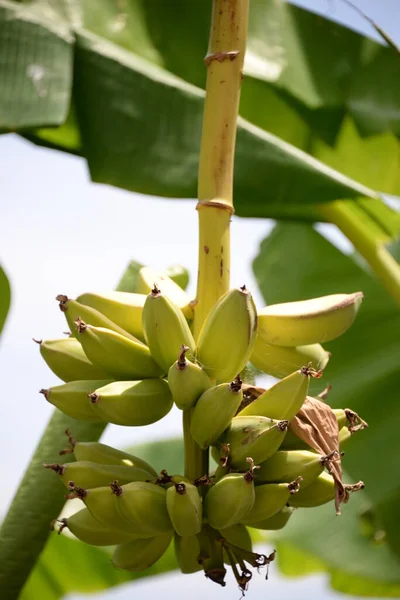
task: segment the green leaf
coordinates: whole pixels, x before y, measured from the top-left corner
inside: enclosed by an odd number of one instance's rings
[[[378,189],[388,194],[400,194],[400,175],[398,167],[400,160],[400,142],[392,133],[388,132],[363,139],[358,132],[351,118],[349,116],[343,123],[334,148],[317,139],[313,146],[313,155],[320,160],[335,169],[374,189]]]
[[[68,427],[78,439],[87,441],[98,440],[106,424],[94,424],[75,420],[56,410],[48,424],[13,500],[9,511],[0,530],[0,586],[3,600],[13,599],[17,597],[44,547],[50,531],[50,524],[59,514],[65,502],[65,489],[61,482],[43,468],[43,463],[59,463],[68,462],[74,455],[67,455],[60,457],[58,453],[66,440],[65,431]]]
[[[4,271],[0,265],[0,335],[4,325],[10,307],[11,299],[11,290],[9,282],[7,276]]]
[[[63,123],[68,112],[71,93],[72,78],[73,38],[69,26],[54,9],[47,5],[46,11],[41,3],[23,4],[0,0],[0,78],[2,92],[0,98],[0,128],[15,129],[48,125],[59,125]]]
[[[74,11],[69,33],[75,32],[73,108],[63,132],[32,130],[27,134],[38,143],[41,135],[47,146],[61,147],[65,137],[65,149],[77,152],[83,147],[93,180],[149,194],[187,198],[196,196],[199,149],[203,108],[205,71],[203,61],[208,36],[210,2],[188,4],[181,0],[168,7],[160,0],[149,3],[140,0],[130,3],[126,13],[114,2],[99,0],[94,10],[93,0],[81,0],[82,15],[78,18]],[[343,89],[351,74],[327,69],[320,55],[313,52],[309,34],[316,26],[316,16],[284,5],[275,7],[267,1],[252,2],[249,42],[249,80],[253,90],[257,88],[259,120],[254,114],[244,86],[245,112],[254,123],[240,119],[237,140],[235,198],[237,214],[249,216],[315,217],[312,209],[299,210],[296,206],[364,195],[374,197],[374,192],[334,171],[256,125],[269,126],[272,121],[263,117],[268,101],[274,96],[276,106],[284,106],[284,113],[277,120],[286,131],[297,131],[290,139],[302,147],[308,147],[309,136],[304,122],[307,110],[314,110],[342,111]],[[358,65],[361,37],[342,27],[339,40],[330,32],[331,47],[326,51],[326,37],[334,25],[324,21],[318,42],[323,44],[328,62],[345,59],[348,65]],[[264,23],[278,33],[265,39]],[[179,22],[180,34],[174,37],[174,45],[169,40]],[[36,43],[35,31],[29,29],[25,35]],[[28,6],[39,12],[42,4],[38,2]],[[17,63],[11,66],[18,74],[22,67]],[[78,132],[73,133],[75,112]],[[67,25],[63,14],[62,25],[64,31]],[[50,123],[47,118],[38,127]],[[37,101],[31,89],[32,102]],[[15,19],[19,13],[14,6]],[[299,113],[299,102],[304,108]]]
[[[130,581],[160,574],[177,568],[173,544],[155,565],[139,573],[133,573],[116,568],[112,565],[110,553],[104,549],[87,545],[63,535],[59,536],[53,533],[50,537],[35,569],[28,580],[19,598],[23,600],[36,600],[40,597],[46,600],[56,600],[70,593],[83,593],[98,592]]]
[[[159,440],[143,444],[136,445],[128,448],[127,451],[140,457],[147,462],[152,465],[154,469],[158,472],[164,469],[171,475],[183,473],[184,467],[183,461],[184,457],[183,438],[175,438]]]
[[[346,448],[344,466],[353,480],[363,480],[366,484],[365,492],[357,494],[367,496],[379,510],[385,523],[385,510],[393,511],[393,506],[400,501],[400,487],[398,478],[394,477],[397,457],[400,452],[400,440],[397,433],[400,426],[400,413],[397,400],[397,391],[400,372],[398,357],[400,353],[400,316],[397,306],[372,276],[364,271],[351,258],[344,255],[308,225],[280,224],[262,244],[259,255],[254,262],[253,268],[262,293],[269,304],[279,302],[299,300],[334,293],[362,290],[366,296],[355,323],[344,336],[326,345],[327,349],[332,352],[332,357],[325,371],[325,382],[334,385],[327,401],[334,407],[349,407],[360,413],[370,425],[368,429],[353,436]],[[394,552],[398,551],[399,528],[396,521],[391,521],[391,530],[388,540]],[[315,516],[314,511],[306,520],[309,526],[313,527]],[[357,506],[352,498],[350,503],[342,509],[346,515],[352,505]],[[335,526],[342,532],[344,519],[340,518]],[[320,549],[313,547],[307,548],[320,557]],[[314,391],[322,386],[314,384]]]

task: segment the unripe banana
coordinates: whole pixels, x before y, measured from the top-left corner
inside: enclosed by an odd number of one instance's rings
[[[241,521],[243,524],[248,525],[266,520],[276,514],[284,507],[291,497],[297,493],[299,488],[299,481],[295,481],[291,483],[266,484],[255,487],[255,500],[252,508]]]
[[[161,292],[159,288],[155,286],[147,297],[143,309],[142,322],[145,339],[153,358],[162,369],[165,374],[175,361],[182,344],[188,347],[191,355],[193,355],[195,350],[195,343],[188,324],[180,308],[165,294]]]
[[[76,419],[95,422],[101,422],[105,420],[93,410],[91,404],[88,400],[88,393],[93,390],[109,383],[110,379],[106,380],[81,380],[73,381],[57,386],[52,387],[48,389],[41,389],[40,391],[45,397],[47,401],[55,406],[64,413]]]
[[[312,450],[311,447],[294,433],[289,424],[289,426],[285,437],[281,445],[280,450]]]
[[[92,516],[97,520],[104,524],[108,528],[130,533],[134,537],[140,538],[147,536],[141,534],[141,528],[126,522],[121,516],[117,508],[117,499],[113,491],[110,486],[98,487],[87,490],[77,486],[71,481],[69,485],[71,493],[65,497],[69,499],[78,498],[82,500]]]
[[[124,336],[114,331],[105,328],[88,325],[81,320],[77,319],[76,323],[78,330],[78,339],[82,345],[84,352],[93,363],[103,368],[109,372],[116,378],[130,380],[157,377],[162,375],[162,370],[157,364],[151,356],[149,348],[140,342]]]
[[[142,324],[142,317],[143,307],[146,299],[146,295],[142,294],[114,291],[101,294],[93,293],[85,293],[78,296],[77,301],[82,304],[97,310],[111,321],[130,334],[137,338],[144,339]],[[84,315],[77,315],[75,318],[79,316],[84,320],[94,325],[112,328],[106,325],[102,325],[95,323],[90,319],[86,319]]]
[[[246,473],[231,473],[218,480],[209,490],[205,498],[205,510],[209,523],[214,529],[223,530],[242,521],[250,511],[255,500],[254,477],[252,469]]]
[[[250,357],[257,335],[257,314],[255,304],[249,291],[244,287],[240,289],[233,289],[228,292],[216,303],[207,317],[199,334],[197,354],[198,360],[210,377],[218,382],[230,382],[245,367]]]
[[[80,540],[88,544],[98,546],[107,546],[119,544],[132,540],[132,534],[125,531],[120,531],[114,528],[110,528],[94,518],[86,507],[78,512],[67,518],[61,519],[62,524],[60,528],[59,533],[66,527]]]
[[[239,414],[240,416],[253,415],[257,415],[282,420],[290,420],[294,417],[301,407],[305,399],[308,392],[310,379],[310,370],[306,367],[303,368],[286,377],[267,390],[242,410]]]
[[[243,524],[238,523],[225,529],[219,530],[220,534],[230,543],[249,552],[253,551],[252,550],[252,540],[247,528]]]
[[[77,461],[90,461],[101,464],[136,467],[148,472],[155,477],[158,475],[156,471],[152,466],[142,459],[135,456],[99,442],[75,442],[73,449],[74,454]]]
[[[167,381],[160,379],[146,379],[139,381],[117,381],[96,389],[88,395],[94,412],[104,420],[118,425],[131,426],[141,426],[153,423],[164,417],[171,410],[173,403],[172,397]]]
[[[260,483],[289,483],[299,476],[302,476],[301,489],[311,484],[322,472],[324,468],[324,457],[316,453],[304,450],[295,450],[283,451],[281,450],[276,452],[271,457],[261,464],[257,473],[256,486]]]
[[[339,431],[339,447],[340,447],[348,441],[352,436],[352,434],[348,427],[344,426]]]
[[[166,532],[147,539],[142,539],[132,540],[123,544],[118,545],[113,554],[112,561],[114,565],[118,568],[134,572],[140,572],[150,567],[156,563],[167,550],[172,539],[172,532]]]
[[[257,465],[261,463],[274,454],[281,444],[287,430],[288,422],[269,419],[265,417],[247,416],[248,417],[239,416],[233,418],[229,428],[222,438],[222,442],[228,444],[230,449],[229,456],[229,464],[234,469],[243,470],[246,466],[246,458],[251,457]]]
[[[262,521],[254,522],[248,525],[250,527],[262,530],[279,530],[283,528],[286,524],[293,513],[296,509],[292,507],[284,506],[281,510],[271,517]]]
[[[335,484],[332,476],[326,472],[322,472],[315,481],[304,489],[300,489],[298,493],[291,497],[289,502],[291,506],[298,507],[312,507],[319,506],[328,502],[335,498]]]
[[[121,486],[114,486],[114,492],[116,496],[116,503],[119,514],[137,533],[141,537],[151,537],[162,533],[171,532],[173,528],[167,509],[166,502],[166,490],[159,486],[151,483],[139,482],[134,482]]]
[[[279,378],[285,377],[305,365],[311,364],[314,368],[323,370],[329,361],[330,355],[320,344],[316,344],[294,347],[274,346],[265,341],[263,331],[259,331],[250,359],[251,363],[257,368],[272,376]]]
[[[198,489],[195,485],[182,481],[171,486],[166,493],[166,500],[167,510],[173,526],[177,534],[181,536],[192,536],[197,534],[201,531],[202,523],[202,500],[199,494]]]
[[[55,298],[59,303],[59,307],[66,319],[71,332],[74,337],[78,338],[76,320],[80,319],[87,323],[89,323],[93,326],[106,328],[121,334],[126,337],[136,340],[133,336],[99,311],[76,300],[71,299],[64,295],[59,295]]]
[[[194,315],[193,310],[190,302],[190,298],[184,290],[168,276],[149,267],[142,267],[139,271],[136,284],[136,293],[148,295],[155,285],[161,289],[166,296],[167,296],[180,308],[187,319],[192,320]]]
[[[338,424],[339,431],[343,427],[348,424],[348,421],[346,413],[344,409],[338,408],[336,409],[332,409],[332,411],[336,417]]]
[[[41,354],[46,363],[56,376],[66,382],[77,380],[102,380],[110,379],[110,373],[98,366],[91,363],[84,352],[80,343],[73,337],[60,339],[39,341]]]
[[[202,567],[198,560],[200,553],[200,544],[197,535],[189,536],[180,536],[175,533],[174,540],[175,553],[179,568],[183,574],[188,574],[196,572],[202,569]]]
[[[168,383],[175,403],[178,408],[182,410],[187,410],[193,407],[199,398],[207,389],[211,387],[211,382],[205,371],[197,364],[188,360],[185,355],[189,347],[182,345],[178,359],[170,368],[168,372]]]
[[[277,304],[265,307],[259,311],[259,330],[262,331],[264,340],[270,344],[284,346],[297,346],[328,342],[340,336],[352,325],[363,300],[362,291],[351,294],[336,294],[302,301]]]
[[[85,489],[90,489],[98,487],[104,487],[117,479],[120,485],[134,481],[149,481],[154,480],[154,476],[148,472],[140,468],[131,466],[105,465],[88,461],[78,461],[64,464],[44,464],[44,468],[49,468],[56,472],[67,487],[71,480],[74,484]]]
[[[202,449],[208,448],[211,444],[215,443],[229,425],[232,419],[236,413],[243,399],[243,393],[241,388],[242,382],[238,376],[235,380],[230,383],[223,383],[210,388],[203,393],[196,404],[192,415],[190,432],[192,437]]]

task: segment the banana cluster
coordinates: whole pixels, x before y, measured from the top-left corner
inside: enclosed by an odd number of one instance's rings
[[[191,438],[204,453],[209,451],[218,465],[214,473],[204,473],[196,481],[155,469],[140,458],[97,442],[76,442],[70,435],[70,451],[76,458],[75,462],[43,465],[57,474],[68,489],[67,498],[81,498],[86,508],[58,523],[59,533],[66,527],[82,542],[100,546],[116,546],[112,562],[120,569],[142,571],[157,562],[173,540],[178,564],[184,574],[203,569],[206,577],[225,586],[226,565],[230,565],[241,589],[245,590],[251,577],[250,567],[267,566],[274,557],[253,553],[248,527],[271,531],[284,527],[297,508],[318,506],[334,499],[336,493],[331,464],[340,454],[321,455],[294,434],[289,425],[306,402],[311,377],[320,377],[330,356],[320,344],[344,333],[354,320],[362,300],[362,293],[344,294],[266,307],[257,313],[252,296],[245,287],[230,290],[215,304],[195,341],[191,328],[194,308],[186,293],[170,278],[144,267],[139,274],[136,293],[112,292],[102,294],[86,293],[73,300],[64,295],[56,296],[70,331],[69,338],[40,341],[40,352],[49,367],[64,383],[41,391],[47,400],[64,413],[76,419],[128,426],[150,425],[166,416],[174,404],[189,417]],[[249,361],[261,370],[280,379],[272,388],[254,393],[254,388],[242,381],[244,368]],[[335,413],[340,444],[344,444],[353,432],[366,426],[353,411],[338,409]]]

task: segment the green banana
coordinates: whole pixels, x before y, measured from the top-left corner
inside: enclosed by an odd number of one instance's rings
[[[202,523],[202,500],[199,494],[197,487],[193,484],[182,481],[171,486],[166,493],[166,504],[168,513],[175,531],[178,535],[186,537],[196,535],[201,531]]]
[[[265,340],[263,332],[259,330],[258,334],[250,359],[251,363],[257,368],[272,376],[279,378],[285,377],[305,365],[311,364],[314,368],[323,370],[326,366],[330,357],[330,353],[324,350],[320,344],[316,344],[293,347],[275,346],[270,344]]]
[[[347,415],[345,410],[340,408],[336,408],[338,409],[332,409],[332,411],[336,417],[338,424],[339,431],[343,427],[348,424],[348,422]]]
[[[193,319],[194,313],[188,294],[176,283],[171,278],[164,274],[149,267],[142,267],[139,271],[136,283],[136,292],[142,294],[148,295],[155,285],[164,291],[162,292],[167,296],[180,308],[187,319],[189,320]]]
[[[296,435],[292,430],[289,423],[289,426],[285,437],[281,445],[280,450],[312,450],[312,448]]]
[[[257,465],[262,462],[274,454],[281,444],[287,429],[288,421],[276,421],[265,417],[249,416],[245,417],[239,416],[232,419],[230,426],[222,438],[223,443],[229,444],[229,465],[234,469],[243,470],[246,466],[246,461],[247,457],[251,457]]]
[[[85,353],[92,362],[105,369],[112,374],[115,378],[131,380],[157,377],[163,374],[162,370],[157,364],[151,356],[149,348],[140,342],[122,335],[114,331],[105,328],[92,326],[85,323],[80,319],[76,319],[78,335],[78,339],[82,346]]]
[[[247,528],[243,525],[239,523],[236,524],[224,529],[220,529],[219,531],[223,538],[229,543],[245,550],[252,553],[252,540]]]
[[[85,293],[78,296],[77,301],[86,306],[96,310],[108,319],[130,334],[137,338],[144,339],[142,324],[142,316],[143,308],[147,295],[141,294],[116,291],[112,291],[103,294],[91,293]],[[78,314],[75,318],[80,317],[94,325],[107,327],[112,329],[112,327],[98,323],[94,323],[91,319],[86,319],[84,315]]]
[[[205,321],[199,335],[197,353],[197,359],[209,376],[219,382],[230,382],[245,367],[250,357],[257,335],[257,314],[255,304],[249,291],[244,286],[240,289],[233,289],[226,293],[214,306]]]
[[[121,517],[117,508],[117,498],[113,491],[114,487],[106,486],[98,487],[87,490],[76,485],[71,481],[69,484],[70,493],[65,497],[68,499],[78,498],[83,501],[93,518],[99,521],[108,528],[128,533],[137,538],[146,537],[146,535],[142,535],[141,530],[134,524],[128,523]]]
[[[348,441],[352,436],[352,434],[348,427],[344,426],[339,430],[339,447],[340,447]]]
[[[327,503],[335,498],[335,484],[332,476],[328,473],[322,472],[315,481],[304,489],[302,489],[290,499],[290,505],[296,507],[315,507]]]
[[[113,554],[112,561],[115,567],[134,572],[142,571],[150,567],[156,563],[167,550],[172,539],[172,532],[166,532],[147,539],[140,539],[134,540],[118,545]]]
[[[101,464],[136,467],[145,471],[156,477],[158,475],[155,469],[145,461],[135,456],[99,442],[74,442],[73,447],[74,454],[77,461],[89,461]]]
[[[193,573],[202,569],[202,567],[198,560],[200,553],[200,544],[197,535],[187,536],[180,536],[175,533],[174,540],[175,553],[178,565],[182,573],[187,574]]]
[[[257,472],[256,486],[260,483],[289,483],[298,476],[302,476],[301,490],[312,483],[322,472],[324,468],[324,457],[316,453],[304,450],[291,450],[285,451],[279,450],[264,462],[260,464],[260,468]]]
[[[210,526],[220,531],[228,528],[242,521],[250,511],[255,501],[255,494],[253,468],[246,473],[229,473],[217,481],[209,490],[205,498],[205,510]]]
[[[107,328],[133,340],[137,341],[137,339],[106,316],[97,310],[78,301],[69,298],[65,295],[59,295],[55,298],[59,303],[59,308],[64,315],[71,332],[74,337],[78,338],[76,320],[80,319],[93,326]]]
[[[104,420],[118,425],[131,426],[141,426],[153,423],[164,417],[171,410],[173,403],[172,396],[167,382],[161,379],[146,379],[137,381],[117,381],[96,389],[88,394],[93,411]]]
[[[113,489],[116,499],[117,509],[121,518],[127,522],[137,533],[137,537],[152,537],[162,533],[171,532],[173,528],[167,509],[166,502],[166,490],[159,486],[151,483],[141,482],[133,482],[122,486],[114,485]]]
[[[73,481],[75,485],[87,489],[107,486],[113,481],[117,479],[120,485],[134,481],[149,481],[154,480],[154,476],[148,472],[140,468],[131,466],[105,465],[88,461],[78,461],[64,464],[44,464],[44,468],[49,468],[56,472],[67,487],[70,481]]]
[[[98,366],[91,363],[84,352],[79,342],[73,337],[59,339],[38,341],[40,348],[40,352],[46,363],[56,376],[66,382],[77,380],[102,380],[110,379],[110,373]]]
[[[240,416],[257,415],[282,420],[291,420],[296,414],[301,407],[308,393],[310,380],[310,373],[308,367],[304,367],[298,370],[284,378],[263,393],[255,400],[245,407],[239,414]]]
[[[47,401],[55,406],[64,413],[76,419],[95,422],[100,422],[104,421],[93,409],[88,399],[88,393],[94,389],[110,383],[110,379],[106,380],[83,380],[71,381],[67,383],[47,389],[41,389],[40,391],[45,397]]]
[[[88,544],[98,546],[107,546],[119,544],[132,540],[132,534],[125,531],[120,531],[114,528],[109,528],[93,517],[86,507],[71,516],[60,520],[61,525],[59,529],[59,534],[66,527],[80,540]]]
[[[341,335],[352,325],[363,300],[362,291],[351,294],[336,294],[302,301],[277,304],[265,307],[259,311],[259,329],[263,334],[265,341],[270,344],[284,346],[297,346],[328,342],[335,339]]]
[[[246,525],[257,522],[261,522],[271,517],[280,511],[284,507],[291,497],[297,493],[299,489],[299,485],[301,479],[288,483],[273,483],[260,485],[255,488],[255,500],[252,508],[240,521]]]
[[[271,517],[262,521],[254,522],[248,525],[250,527],[263,530],[279,530],[283,528],[286,524],[293,513],[296,509],[292,507],[284,506],[282,509]]]
[[[199,398],[207,389],[211,387],[211,382],[205,371],[197,364],[188,360],[185,355],[189,348],[182,344],[178,359],[170,368],[168,372],[168,383],[175,403],[178,408],[182,410],[187,410],[193,407]]]
[[[151,292],[147,297],[143,309],[142,322],[145,339],[153,358],[162,369],[165,374],[175,361],[182,344],[189,348],[191,355],[193,355],[195,350],[195,343],[188,324],[181,310],[166,294],[162,293],[158,287],[154,286]]]
[[[236,413],[243,399],[242,382],[238,376],[235,380],[230,383],[223,383],[210,388],[204,392],[197,402],[193,411],[190,431],[193,438],[202,449],[208,448],[211,444],[215,443],[229,425],[232,419]]]

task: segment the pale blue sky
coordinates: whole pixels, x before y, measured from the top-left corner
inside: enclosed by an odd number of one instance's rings
[[[58,383],[39,356],[38,347],[30,339],[61,337],[66,325],[54,299],[59,292],[74,297],[84,291],[112,289],[131,257],[161,269],[180,260],[195,274],[197,267],[197,215],[194,201],[166,201],[146,198],[110,187],[90,184],[85,162],[78,158],[36,147],[14,135],[0,137],[0,171],[2,198],[2,233],[0,260],[9,275],[13,292],[13,303],[0,345],[0,363],[2,387],[0,453],[3,457],[1,474],[0,515],[4,514],[52,409],[37,390]],[[251,261],[256,256],[259,244],[271,227],[271,222],[259,219],[234,219],[232,225],[232,286],[246,284],[254,294],[258,305],[262,304],[251,269]],[[106,599],[123,600],[134,592],[144,598],[158,592],[160,585],[178,600],[189,595],[193,598],[207,596],[210,600],[238,594],[233,582],[225,590],[209,583],[201,574],[188,577],[162,577],[126,587],[100,595]],[[269,582],[255,576],[247,596],[250,600],[266,592],[272,598],[304,600],[310,597],[332,600],[340,596],[327,589],[324,577],[317,576],[300,580],[282,580],[276,568],[272,568]],[[180,434],[180,412],[174,409],[164,420],[152,426],[134,429],[110,426],[103,438],[105,442],[121,447],[131,443]],[[398,42],[400,37],[399,0],[354,0],[357,5],[380,24]],[[296,0],[296,4],[306,6],[376,37],[374,30],[355,12],[338,0]],[[194,275],[188,291],[194,293],[195,279]]]

